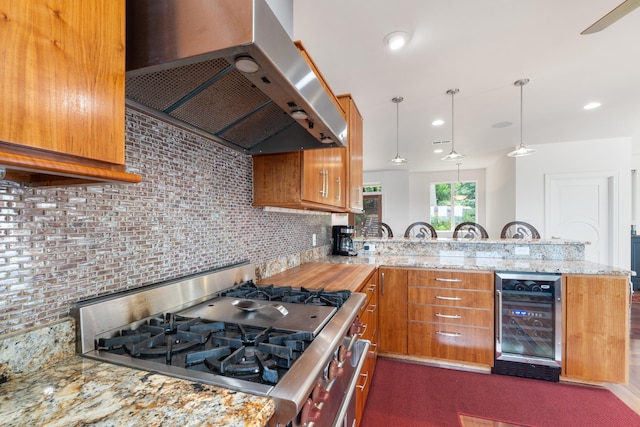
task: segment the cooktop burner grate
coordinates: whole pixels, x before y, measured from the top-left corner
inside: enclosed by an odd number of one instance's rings
[[[322,289],[307,289],[303,287],[295,288],[290,286],[278,287],[271,285],[257,285],[252,281],[248,281],[232,289],[222,293],[221,296],[272,301],[279,302],[286,302],[313,305],[334,307],[339,308],[344,304],[351,294],[349,290],[329,291]]]

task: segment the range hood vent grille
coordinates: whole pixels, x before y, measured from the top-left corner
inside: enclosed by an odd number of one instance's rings
[[[166,116],[209,133],[225,145],[249,151],[259,142],[273,136],[278,130],[297,124],[292,118],[224,59],[216,59],[151,73],[127,77],[127,97],[136,102],[157,111]],[[265,127],[263,123],[269,123],[270,127]]]

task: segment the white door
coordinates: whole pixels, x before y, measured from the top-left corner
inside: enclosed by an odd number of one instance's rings
[[[585,245],[585,260],[608,265],[614,265],[617,255],[617,239],[614,234],[618,217],[616,196],[617,192],[617,176],[612,173],[604,172],[600,173],[549,175],[545,176],[545,233],[547,238],[558,238],[569,240],[587,241],[591,244]]]

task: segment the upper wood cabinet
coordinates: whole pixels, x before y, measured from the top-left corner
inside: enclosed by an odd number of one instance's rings
[[[629,379],[630,309],[630,289],[629,278],[625,276],[610,276],[569,274],[564,276],[565,282],[563,304],[564,352],[563,375],[572,379],[627,384]]]
[[[351,95],[339,95],[338,98],[342,105],[346,113],[346,117],[348,125],[348,145],[346,149],[345,158],[346,173],[348,177],[347,190],[347,210],[352,213],[362,213],[363,209],[363,119]]]
[[[5,167],[9,180],[28,181],[37,185],[111,181],[120,182],[140,182],[139,176],[125,172],[125,100],[124,89],[125,67],[125,0],[95,0],[88,2],[72,0],[22,0],[0,2],[0,14],[3,18],[0,27],[0,44],[3,48],[0,58],[0,92],[3,98],[0,104],[0,167]]]
[[[253,206],[266,206],[339,212],[345,212],[345,177],[343,155],[344,149],[338,148],[310,150],[298,152],[258,155],[253,157],[253,173],[254,189]]]

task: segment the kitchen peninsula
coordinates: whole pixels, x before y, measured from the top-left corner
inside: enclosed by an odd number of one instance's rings
[[[398,238],[354,240],[358,257],[327,257],[326,262],[342,264],[371,264],[378,267],[380,351],[398,357],[417,357],[436,361],[468,364],[487,370],[493,365],[494,298],[494,272],[540,273],[561,275],[562,282],[562,379],[581,382],[604,382],[627,383],[629,372],[630,277],[634,272],[625,269],[584,261],[584,242],[556,240],[520,240],[484,239],[476,241],[449,239],[426,240]],[[442,320],[443,315],[438,312],[439,319],[426,317],[425,310],[430,306],[449,310],[457,304],[475,315],[486,314],[466,323],[455,315],[456,320]],[[474,296],[469,304],[426,301],[424,295],[432,287]],[[469,341],[463,339],[464,333],[456,331],[445,338],[425,332],[430,324],[443,323],[457,326],[473,336]],[[436,340],[442,345],[432,345]],[[420,343],[426,339],[428,345]]]

